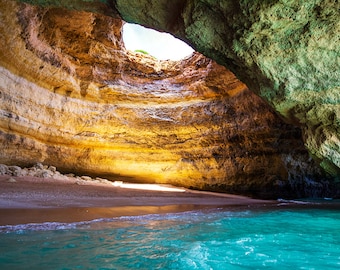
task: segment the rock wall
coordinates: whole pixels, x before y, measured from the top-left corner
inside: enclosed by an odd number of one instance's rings
[[[155,2],[146,0],[140,1],[125,1],[117,0],[115,5],[125,20],[141,23],[162,30],[174,33],[208,56],[229,68],[253,90],[262,96],[278,112],[288,121],[302,128],[306,145],[312,155],[326,171],[339,181],[339,110],[339,45],[339,3],[335,1],[221,1],[173,1],[163,0]],[[86,9],[116,15],[112,8],[111,1],[107,1],[105,6],[105,1],[67,1],[54,1],[24,0],[35,4],[64,6],[69,8]]]
[[[304,146],[300,129],[286,123],[260,98],[254,94],[227,69],[197,53],[185,60],[178,62],[156,60],[152,57],[126,51],[121,38],[122,20],[115,15],[110,17],[97,13],[67,10],[59,7],[41,7],[10,1],[0,0],[0,46],[7,49],[0,51],[0,141],[1,145],[0,162],[10,165],[29,166],[38,162],[55,166],[61,171],[102,176],[113,179],[128,178],[133,181],[167,183],[200,189],[239,193],[268,198],[322,195],[333,196],[337,192],[309,155]]]
[[[340,1],[328,0],[289,1],[237,0],[216,1],[206,0],[176,1],[160,0],[162,1],[140,0],[128,1],[116,0],[116,6],[125,20],[135,22],[175,34],[188,42],[205,55],[212,58],[232,71],[255,92],[265,99],[268,103],[288,121],[302,128],[306,146],[324,169],[340,181],[340,45]]]

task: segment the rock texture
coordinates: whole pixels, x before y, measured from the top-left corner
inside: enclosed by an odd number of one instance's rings
[[[9,165],[27,166],[40,162],[58,167],[63,172],[103,176],[114,179],[125,177],[142,182],[167,183],[200,189],[239,193],[261,197],[332,196],[338,193],[309,155],[304,146],[300,129],[286,123],[260,98],[254,94],[229,71],[215,62],[197,53],[181,62],[158,61],[151,57],[126,51],[121,39],[122,20],[113,13],[111,17],[96,13],[68,10],[57,7],[41,7],[9,1],[0,0],[0,45],[7,50],[0,50],[0,141],[1,145],[0,162]],[[72,1],[77,8],[76,4],[83,1]],[[250,70],[244,69],[246,75]]]
[[[45,165],[38,163],[33,166],[29,168],[22,168],[18,166],[14,165],[12,166],[8,166],[4,164],[0,164],[0,176],[14,176],[7,179],[7,181],[13,183],[17,182],[16,177],[32,177],[49,179],[62,180],[72,180],[75,184],[80,185],[85,185],[88,183],[95,183],[110,184],[118,186],[122,183],[118,182],[113,182],[106,179],[101,178],[97,177],[96,178],[92,178],[88,176],[77,176],[73,174],[67,174],[65,175],[59,172],[56,167],[52,166]]]
[[[305,143],[311,154],[320,160],[321,166],[340,181],[340,45],[340,1],[309,0],[305,1],[266,1],[260,0],[252,1],[212,1],[208,0],[186,1],[161,1],[139,0],[131,1],[117,0],[115,5],[125,20],[136,22],[173,33],[192,44],[196,49],[232,70],[235,74],[253,90],[271,104],[274,109],[292,123],[302,127]]]

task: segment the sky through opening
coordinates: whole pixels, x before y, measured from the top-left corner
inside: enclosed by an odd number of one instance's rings
[[[177,61],[191,55],[194,51],[191,47],[184,42],[178,39],[167,33],[162,33],[152,29],[146,28],[142,26],[135,24],[125,23],[123,27],[123,39],[126,49],[132,51],[141,50],[146,52],[151,55],[160,60],[172,60]]]

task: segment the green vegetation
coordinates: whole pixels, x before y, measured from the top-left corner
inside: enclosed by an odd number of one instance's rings
[[[150,54],[144,50],[139,49],[137,50],[134,51],[136,52],[142,53],[148,55]]]

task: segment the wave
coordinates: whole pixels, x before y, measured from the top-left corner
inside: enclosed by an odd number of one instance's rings
[[[68,223],[60,222],[53,222],[33,223],[10,225],[0,225],[0,233],[12,233],[14,232],[18,234],[23,233],[30,231],[43,231],[60,230],[83,229],[87,229],[91,228],[94,224],[101,224],[113,222],[132,222],[152,220],[171,219],[175,219],[189,215],[193,216],[197,215],[199,211],[195,210],[196,211],[190,211],[178,213],[156,214],[150,214],[135,216],[124,216],[108,218],[99,218],[91,220],[85,221],[81,221]]]
[[[336,207],[340,206],[340,200],[338,199],[329,198],[325,197],[327,198],[306,199],[293,200],[283,199],[278,199],[278,206],[285,205],[301,205],[322,206],[328,206],[332,207],[332,206]]]
[[[213,208],[187,211],[174,213],[148,214],[136,216],[125,216],[105,218],[99,218],[91,220],[73,222],[69,223],[63,222],[54,222],[32,223],[12,225],[4,225],[0,226],[0,234],[5,233],[12,233],[23,234],[32,231],[44,231],[61,230],[84,229],[95,229],[99,227],[107,227],[107,224],[110,224],[110,227],[115,226],[124,226],[127,224],[144,224],[150,222],[151,220],[155,222],[178,222],[176,223],[185,222],[183,223],[192,222],[200,222],[203,220],[213,220],[225,216],[231,217],[246,216],[252,212],[244,209],[234,210],[219,207]]]
[[[256,208],[252,209],[246,208],[215,207],[205,209],[195,210],[173,213],[149,214],[134,216],[126,216],[99,218],[91,220],[72,222],[54,222],[32,223],[9,225],[0,225],[0,234],[12,233],[21,234],[27,233],[31,231],[45,231],[62,230],[85,229],[92,229],[117,226],[125,226],[132,223],[136,225],[146,223],[152,221],[159,222],[157,221],[164,222],[169,221],[179,223],[183,222],[186,223],[188,222],[193,223],[212,220],[221,218],[242,217],[248,217],[260,210],[267,211],[273,211],[273,208]],[[278,199],[277,202],[278,202],[277,206],[286,206],[295,208],[294,205],[310,206],[319,208],[319,206],[325,206],[325,208],[332,208],[340,209],[340,200],[329,200],[325,199],[313,200],[296,200]]]
[[[321,204],[318,202],[308,201],[292,200],[282,199],[278,199],[279,205],[294,204],[306,205],[310,205]]]

